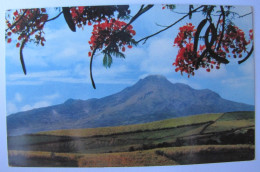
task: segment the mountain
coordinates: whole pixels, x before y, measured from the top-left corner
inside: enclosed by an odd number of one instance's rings
[[[172,83],[162,76],[152,75],[140,80],[132,86],[126,88],[120,92],[100,99],[78,100],[69,99],[62,104],[18,113],[10,115],[7,118],[8,135],[18,135],[28,133],[33,133],[43,131],[62,129],[91,128],[132,124],[143,123],[171,118],[206,113],[215,113],[235,111],[254,111],[254,106],[222,99],[220,95],[208,89],[198,90],[194,89],[187,85],[179,83]]]

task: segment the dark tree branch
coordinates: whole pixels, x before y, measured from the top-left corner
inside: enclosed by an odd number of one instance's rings
[[[92,69],[93,58],[96,51],[99,45],[97,45],[94,49],[91,56],[90,61],[90,76],[93,88],[96,89],[95,83],[93,78]]]
[[[47,19],[45,23],[56,19],[64,12],[60,12],[58,15],[48,20]]]
[[[250,51],[246,57],[242,60],[238,61],[238,64],[240,64],[244,62],[249,58],[253,51],[254,47],[253,45]]]
[[[133,16],[129,23],[123,28],[122,29],[120,32],[123,31],[132,23],[139,17],[146,12],[151,9],[154,5],[147,5],[145,8],[144,5],[142,5],[140,9],[135,16]]]
[[[239,14],[239,18],[246,17],[244,16],[251,15],[253,13],[251,12],[240,16]]]
[[[26,75],[27,74],[25,65],[23,55],[23,49],[25,45],[26,41],[25,40],[25,38],[22,42],[20,49],[20,60],[24,74]]]
[[[157,23],[154,23],[158,26],[163,27],[165,27],[163,28],[168,27],[168,26],[161,25]]]
[[[219,42],[217,47],[217,51],[218,51],[221,45],[222,40],[224,36],[225,22],[225,12],[223,6],[221,6],[221,10],[223,18],[222,29],[222,33],[221,33]]]
[[[70,8],[68,7],[64,7],[62,8],[64,17],[66,22],[71,30],[71,31],[75,32],[76,31],[76,27],[74,22],[73,21],[72,16],[70,12]]]
[[[155,33],[141,39],[136,42],[138,43],[142,41],[144,41],[143,45],[145,43],[146,43],[147,40],[152,37],[158,34],[159,34],[164,31],[170,28],[175,25],[179,22],[183,20],[185,18],[190,15],[190,13],[194,13],[195,12],[199,9],[203,7],[204,6],[201,6],[197,8],[192,11],[191,12],[185,15],[181,18],[172,24],[161,30]]]
[[[217,62],[227,64],[230,62],[225,58],[219,56],[211,49],[214,42],[215,40],[216,42],[217,33],[216,29],[214,25],[214,24],[211,23],[207,30],[206,29],[205,40],[206,50],[207,50],[212,58],[214,58]],[[212,36],[210,42],[209,42],[208,38],[210,31],[212,32]]]
[[[207,19],[205,19],[201,21],[197,28],[197,30],[195,34],[194,41],[194,47],[193,51],[194,55],[196,54],[198,45],[198,41],[199,39],[200,33],[202,29],[205,25],[207,23]]]

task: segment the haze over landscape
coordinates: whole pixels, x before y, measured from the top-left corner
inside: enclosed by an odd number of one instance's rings
[[[62,129],[90,128],[125,125],[151,122],[166,119],[206,113],[216,113],[238,111],[254,111],[254,106],[235,102],[224,99],[218,94],[208,89],[197,90],[185,84],[177,83],[172,83],[163,76],[159,75],[152,75],[140,80],[132,86],[128,87],[117,93],[103,98],[97,99],[81,100],[69,99],[62,104],[41,108],[31,110],[14,114],[7,117],[8,135],[17,135],[42,131]]]

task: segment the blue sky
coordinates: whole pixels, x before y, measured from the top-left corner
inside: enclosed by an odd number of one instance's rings
[[[179,82],[187,84],[196,89],[202,89],[207,88],[219,93],[222,97],[227,99],[250,104],[254,104],[254,57],[239,66],[236,61],[232,61],[227,65],[222,65],[220,70],[214,71],[209,73],[204,70],[197,71],[194,77],[188,78],[186,75],[182,76],[174,71],[172,64],[174,62],[178,49],[172,45],[177,33],[179,27],[187,23],[191,22],[196,26],[201,19],[202,15],[194,15],[192,20],[187,19],[175,26],[170,30],[150,39],[143,45],[126,50],[126,59],[122,59],[114,58],[111,68],[105,69],[102,64],[102,55],[96,55],[93,64],[93,73],[97,88],[96,91],[92,88],[89,75],[89,59],[88,55],[89,47],[88,42],[91,35],[92,27],[86,27],[82,30],[78,29],[76,33],[70,31],[65,22],[63,16],[53,22],[49,22],[46,26],[45,31],[45,37],[47,41],[44,47],[28,44],[24,50],[24,56],[28,74],[24,76],[22,70],[19,59],[19,49],[15,48],[15,41],[11,44],[6,44],[6,78],[7,114],[62,103],[70,98],[83,100],[95,97],[100,98],[117,92],[128,86],[132,85],[140,79],[152,74],[160,74],[165,76],[173,83]],[[136,20],[133,24],[136,34],[135,39],[137,40],[162,28],[155,24],[169,25],[184,15],[162,10],[160,4]],[[250,15],[233,21],[245,31],[246,35],[252,27],[252,16]],[[250,12],[251,8],[247,7],[239,7],[236,9],[241,15]],[[177,6],[176,11],[182,12],[187,10],[189,6]],[[135,6],[131,8],[134,15],[138,8]],[[54,13],[53,9],[49,9],[50,13]]]

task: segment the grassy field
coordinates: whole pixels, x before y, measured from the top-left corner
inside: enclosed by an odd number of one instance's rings
[[[254,112],[234,112],[230,113],[206,114],[192,116],[172,119],[143,124],[114,127],[110,127],[91,129],[61,130],[37,133],[32,135],[14,136],[8,137],[9,163],[12,166],[81,166],[96,167],[119,166],[142,166],[165,165],[204,163],[216,162],[235,161],[250,160],[254,159]]]
[[[43,132],[39,132],[38,134],[45,135],[66,136],[84,137],[88,137],[98,135],[108,135],[118,133],[122,133],[141,130],[149,130],[162,129],[175,127],[184,125],[188,125],[200,123],[204,123],[210,121],[214,121],[224,114],[218,113],[216,114],[206,114],[183,117],[165,120],[159,121],[143,124],[129,125],[125,126],[109,127],[96,128],[88,129],[83,129],[63,130],[59,130]]]
[[[254,160],[254,145],[204,145],[202,146],[187,146],[179,147],[163,148],[159,148],[141,151],[128,152],[110,153],[91,154],[69,153],[56,153],[53,155],[49,152],[16,151],[9,151],[9,162],[11,166],[42,166],[51,167],[55,166],[86,167],[118,167],[141,166],[158,166],[173,165],[188,164],[207,163],[226,162],[233,161]]]

